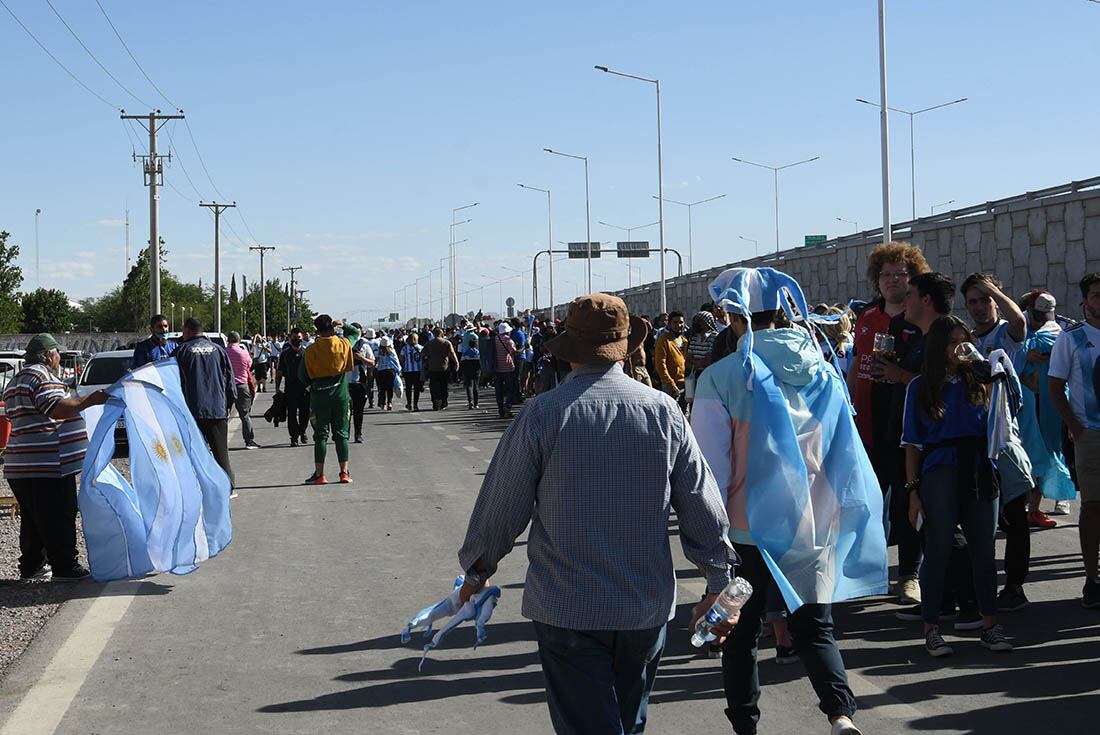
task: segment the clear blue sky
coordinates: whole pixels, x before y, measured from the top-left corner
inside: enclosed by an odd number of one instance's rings
[[[373,318],[394,306],[394,291],[435,267],[446,253],[451,208],[479,200],[460,232],[459,281],[481,283],[525,268],[546,239],[545,198],[516,188],[517,181],[554,190],[554,239],[584,240],[582,164],[542,153],[546,146],[590,156],[593,239],[613,241],[626,235],[595,223],[641,225],[657,219],[653,87],[599,73],[596,63],[663,80],[666,197],[690,201],[724,193],[729,196],[694,210],[695,267],[727,263],[752,253],[740,235],[774,246],[771,173],[731,162],[730,156],[780,164],[820,155],[820,160],[780,175],[783,247],[800,244],[804,234],[843,234],[851,230],[838,216],[872,227],[880,218],[878,116],[854,98],[878,99],[876,1],[655,3],[367,2],[101,2],[156,85],[185,111],[217,189],[240,204],[251,234],[235,213],[226,216],[236,234],[223,232],[223,274],[259,275],[251,238],[277,246],[268,268],[302,264],[301,282],[318,309]],[[892,0],[888,13],[891,105],[914,109],[966,96],[969,102],[917,118],[917,213],[950,199],[962,206],[1100,174],[1100,98],[1094,87],[1100,65],[1100,5],[1082,0],[1006,0],[997,3]],[[80,88],[0,8],[0,62],[4,107],[0,155],[0,224],[22,246],[27,288],[33,288],[34,209],[41,207],[42,284],[79,297],[99,295],[123,277],[123,212],[130,206],[132,252],[148,238],[147,192],[119,114]],[[161,211],[170,268],[188,279],[212,280],[212,222],[194,202],[216,198],[183,125],[171,124],[160,145],[179,152],[165,176],[185,197],[164,188]],[[42,1],[4,0],[56,56],[115,107],[146,113],[95,65]],[[141,76],[92,2],[54,0],[55,6],[106,67],[145,102],[171,109]],[[891,117],[894,219],[910,215],[908,117]],[[605,259],[594,266],[596,288],[625,286],[628,261]],[[666,242],[687,251],[686,211],[667,205]],[[556,269],[559,301],[583,287],[581,260]],[[503,293],[529,303],[530,279],[506,282]],[[496,310],[498,287],[484,288],[485,307]],[[645,281],[655,279],[656,260],[641,262]],[[633,233],[657,243],[656,228]]]

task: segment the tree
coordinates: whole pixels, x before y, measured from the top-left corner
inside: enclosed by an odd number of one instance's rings
[[[22,305],[24,324],[24,332],[31,333],[47,332],[56,333],[67,331],[71,328],[71,309],[66,294],[60,290],[40,288],[23,296]]]
[[[228,300],[229,305],[236,305],[239,300],[237,291],[235,274],[232,274],[231,279],[231,285]]]
[[[18,332],[22,326],[23,318],[22,309],[19,302],[18,291],[23,281],[23,277],[21,269],[15,262],[19,254],[19,245],[7,243],[10,235],[7,231],[0,231],[0,333],[11,333]]]

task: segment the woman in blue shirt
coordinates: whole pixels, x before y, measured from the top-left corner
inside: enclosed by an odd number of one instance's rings
[[[423,388],[422,373],[422,346],[418,344],[419,340],[417,334],[413,333],[408,335],[401,350],[401,366],[402,378],[405,384],[406,410],[413,411],[419,411],[418,403]]]
[[[953,653],[938,631],[938,621],[956,526],[961,524],[971,558],[974,586],[983,626],[981,644],[993,651],[1010,651],[1012,647],[996,620],[996,576],[994,541],[998,512],[997,488],[987,455],[988,386],[981,381],[970,363],[957,354],[964,343],[973,343],[973,336],[963,321],[951,315],[935,319],[926,337],[922,370],[907,386],[902,441],[906,451],[906,471],[910,521],[925,533],[925,557],[920,571],[921,603],[926,651],[935,658]]]

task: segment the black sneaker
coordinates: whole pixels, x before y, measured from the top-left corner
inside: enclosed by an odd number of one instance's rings
[[[299,446],[299,442],[297,438],[298,437],[292,437],[290,441],[290,445],[291,447],[295,447]]]
[[[1100,609],[1100,583],[1093,582],[1092,580],[1086,580],[1082,592],[1082,598],[1081,603],[1082,607],[1090,609]]]
[[[775,663],[780,664],[791,664],[799,661],[799,657],[794,647],[792,646],[788,646],[776,645]]]
[[[998,612],[1012,612],[1017,611],[1027,606],[1029,602],[1021,587],[1017,586],[1010,587],[1006,586],[999,594],[997,598],[997,608]]]
[[[970,631],[977,630],[983,627],[983,622],[981,614],[975,609],[961,609],[957,618],[953,624],[954,630],[963,630]]]
[[[941,657],[953,654],[953,650],[944,640],[940,634],[938,628],[933,628],[925,635],[925,649],[932,657]]]
[[[88,570],[79,564],[70,569],[65,571],[55,571],[52,576],[53,582],[78,582],[88,577],[90,573]]]
[[[994,625],[993,627],[983,630],[980,636],[981,645],[995,652],[1009,652],[1013,650],[1013,645],[1004,634],[1002,626],[998,625]]]
[[[44,562],[37,570],[28,574],[20,574],[20,580],[28,582],[41,581],[49,581],[52,576],[52,569],[50,565]]]
[[[354,443],[358,444],[362,444],[364,440],[363,439],[362,435],[356,435],[354,439]]]

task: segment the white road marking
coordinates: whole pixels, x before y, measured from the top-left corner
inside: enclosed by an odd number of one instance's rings
[[[430,428],[437,431],[443,431],[444,429],[443,427],[434,425],[430,427]]]
[[[123,580],[106,584],[97,598],[91,604],[80,621],[46,667],[38,681],[31,686],[16,709],[0,730],[0,735],[52,735],[55,731],[122,618],[133,601],[142,580]]]
[[[445,435],[445,438],[449,440],[458,440],[459,438],[458,436],[454,435]]]
[[[479,452],[480,450],[476,447],[468,445],[464,445],[462,448],[467,451],[473,453]]]

